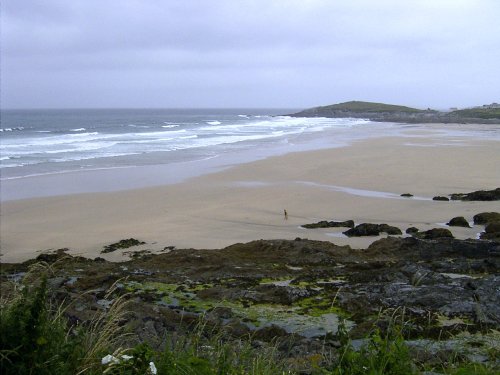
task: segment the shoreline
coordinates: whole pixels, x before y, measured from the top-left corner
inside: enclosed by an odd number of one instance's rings
[[[232,150],[213,150],[199,158],[193,158],[193,154],[184,160],[174,157],[174,161],[170,160],[169,152],[165,152],[162,158],[159,153],[153,159],[157,161],[153,163],[121,165],[101,167],[97,164],[91,168],[40,172],[26,175],[8,174],[4,169],[0,177],[0,202],[4,202],[41,197],[59,196],[88,193],[114,192],[169,185],[181,183],[193,178],[206,175],[237,166],[288,154],[349,147],[356,142],[394,136],[407,138],[409,144],[413,138],[425,135],[433,139],[435,144],[438,139],[443,140],[440,144],[446,145],[446,138],[453,144],[467,142],[470,137],[480,139],[489,139],[491,132],[500,132],[500,127],[493,125],[435,124],[413,124],[381,123],[374,122],[366,125],[342,129],[328,129],[322,131],[288,136],[278,142],[265,140],[257,144],[243,143],[242,147]],[[150,160],[149,154],[145,154],[146,161]]]
[[[130,190],[47,197],[2,202],[1,238],[2,262],[13,262],[29,259],[46,250],[68,247],[70,254],[95,258],[104,246],[132,236],[148,243],[136,248],[161,252],[165,247],[210,249],[221,248],[235,243],[261,239],[293,239],[297,237],[329,241],[339,245],[348,244],[355,248],[365,247],[380,237],[358,238],[341,237],[342,228],[307,230],[299,226],[321,220],[353,220],[358,224],[362,222],[385,223],[397,226],[404,232],[407,227],[416,226],[422,230],[438,227],[455,216],[464,216],[469,220],[479,212],[500,211],[500,202],[438,202],[430,200],[433,196],[495,188],[500,178],[497,167],[499,139],[456,139],[452,136],[432,136],[432,131],[419,128],[407,131],[408,137],[383,137],[353,141],[348,147],[289,153],[243,164],[233,164],[230,168],[196,177],[175,184]],[[450,228],[457,238],[475,238],[482,227],[465,228]],[[393,194],[413,193],[417,198],[390,199],[362,192],[383,192]],[[110,260],[126,260],[121,251],[102,256]],[[287,209],[289,217],[284,221],[283,209]]]

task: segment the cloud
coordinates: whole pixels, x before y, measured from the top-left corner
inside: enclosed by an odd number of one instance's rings
[[[500,3],[493,0],[387,1],[274,0],[218,1],[156,0],[145,1],[49,0],[6,0],[2,6],[2,100],[9,106],[105,106],[219,106],[221,102],[228,106],[304,106],[329,103],[350,94],[354,98],[368,97],[380,101],[396,99],[404,104],[437,106],[478,104],[494,95],[500,82],[496,64],[500,61],[499,42]],[[179,95],[165,99],[161,91],[175,89]],[[462,90],[457,91],[458,83],[477,95],[473,98]],[[144,93],[139,97],[135,94],[139,89]],[[395,90],[405,95],[394,95]]]

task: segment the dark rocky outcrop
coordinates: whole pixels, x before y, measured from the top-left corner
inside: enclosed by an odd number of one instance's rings
[[[362,223],[353,228],[350,229],[342,233],[349,237],[370,236],[377,236],[381,233],[386,233],[390,235],[401,235],[402,233],[400,229],[396,227],[386,224],[382,224]]]
[[[414,234],[416,237],[424,239],[429,239],[448,238],[453,238],[453,236],[449,229],[443,228],[434,228],[432,229]]]
[[[474,215],[473,218],[474,224],[479,225],[483,225],[492,222],[500,221],[500,213],[496,212],[484,212]]]
[[[476,191],[469,193],[455,193],[450,195],[451,200],[474,201],[493,201],[500,200],[500,187],[492,190],[482,190]]]
[[[125,239],[118,241],[120,242],[115,243],[105,246],[101,253],[106,253],[113,252],[119,249],[125,249],[136,246],[145,244],[145,242],[140,241],[134,238],[128,238],[130,239]]]
[[[432,200],[437,201],[449,201],[450,199],[446,197],[442,196],[436,196],[432,198]]]
[[[470,226],[467,220],[463,217],[453,217],[447,224],[448,226],[452,226],[465,227],[470,228]]]
[[[126,331],[158,348],[165,344],[165,335],[179,337],[197,327],[206,327],[207,333],[222,332],[226,341],[250,336],[256,345],[268,342],[274,343],[282,355],[302,360],[326,345],[335,337],[338,327],[334,324],[338,315],[346,320],[347,329],[356,326],[351,332],[353,338],[362,337],[375,326],[383,332],[393,317],[404,308],[405,319],[412,324],[405,325],[405,336],[429,339],[438,338],[442,341],[462,330],[474,333],[500,329],[500,294],[497,290],[500,283],[500,243],[488,240],[459,240],[444,236],[450,232],[446,228],[422,232],[424,238],[408,237],[390,237],[377,240],[365,249],[356,249],[327,242],[307,240],[262,240],[236,244],[220,250],[182,249],[119,263],[114,263],[64,255],[51,270],[48,281],[54,302],[68,307],[61,310],[75,324],[86,324],[94,318],[96,311],[104,311],[120,296],[128,301],[128,313],[120,323]],[[3,294],[32,265],[31,261],[20,264],[2,264],[0,278]],[[486,233],[497,233],[498,226],[487,227]],[[108,291],[113,285],[114,291],[108,296]],[[300,346],[290,344],[293,338]]]
[[[66,252],[70,249],[66,248],[62,248],[48,253],[43,253],[39,255],[36,257],[36,261],[42,261],[46,262],[50,264],[68,255],[67,254]]]
[[[419,232],[419,229],[415,227],[410,227],[406,229],[405,233],[408,234],[414,234]]]
[[[481,235],[481,239],[500,241],[500,221],[497,221],[486,224],[485,229],[485,230]]]
[[[311,229],[318,228],[325,228],[344,227],[353,228],[354,226],[354,221],[352,220],[348,220],[339,222],[335,221],[320,221],[316,223],[306,224],[302,225],[303,228]]]

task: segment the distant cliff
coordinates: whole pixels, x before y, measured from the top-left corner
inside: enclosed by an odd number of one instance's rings
[[[319,117],[342,118],[350,117],[355,118],[365,118],[373,121],[388,122],[423,123],[483,123],[500,124],[500,105],[495,103],[479,107],[443,112],[430,109],[424,110],[403,106],[380,103],[357,101],[350,101],[348,102],[311,108],[289,115],[295,117]]]

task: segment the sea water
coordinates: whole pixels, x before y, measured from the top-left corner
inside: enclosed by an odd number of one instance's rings
[[[254,148],[263,143],[279,145],[285,143],[289,137],[307,133],[316,133],[329,128],[345,128],[362,124],[368,121],[356,119],[295,118],[279,114],[294,112],[286,109],[262,110],[148,110],[103,109],[99,110],[12,110],[2,111],[1,121],[0,166],[2,179],[79,170],[162,164],[215,157],[231,150]]]
[[[298,111],[290,109],[65,109],[61,110],[2,110],[0,132],[0,197],[1,201],[53,195],[124,190],[175,183],[195,176],[220,170],[233,165],[291,152],[346,146],[357,140],[375,137],[394,136],[418,137],[418,131],[432,129],[432,125],[378,123],[363,119],[345,118],[300,118],[284,115]],[[437,138],[461,142],[471,138],[499,139],[500,126],[489,126],[440,127],[433,132]]]

